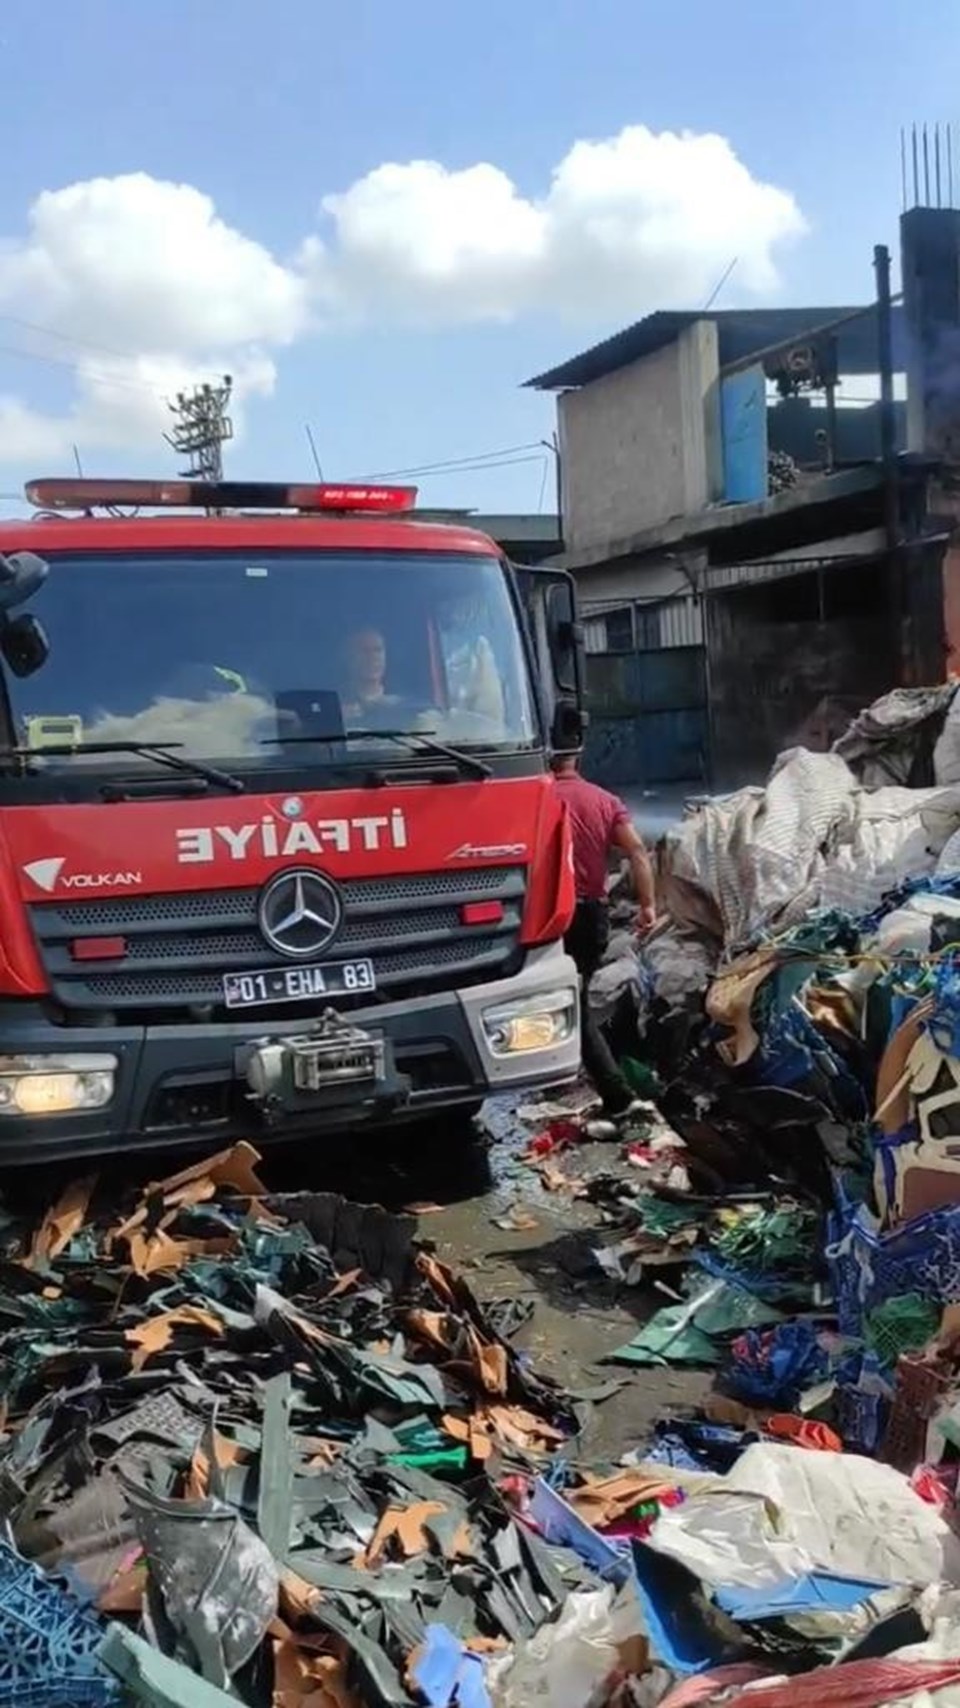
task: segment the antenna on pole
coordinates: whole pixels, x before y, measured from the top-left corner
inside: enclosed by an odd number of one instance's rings
[[[164,436],[179,457],[188,459],[188,466],[179,471],[186,478],[206,482],[220,482],[223,477],[222,445],[233,438],[233,426],[227,410],[232,392],[232,378],[228,374],[217,387],[207,383],[194,388],[192,392],[180,392],[169,407],[175,421],[172,431]]]
[[[712,308],[717,299],[737,266],[739,261],[739,256],[734,256],[723,272],[709,296],[701,312],[705,313]]]
[[[322,482],[324,478],[322,468],[317,449],[312,429],[309,423],[305,423],[305,432],[307,439],[318,480]]]

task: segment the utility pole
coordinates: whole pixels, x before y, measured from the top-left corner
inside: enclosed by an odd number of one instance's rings
[[[189,458],[189,466],[180,471],[186,478],[213,483],[220,481],[223,474],[222,445],[233,438],[233,426],[227,410],[232,392],[232,378],[228,374],[217,387],[207,383],[196,387],[189,393],[179,392],[175,403],[168,404],[175,421],[172,431],[164,436],[178,456]]]

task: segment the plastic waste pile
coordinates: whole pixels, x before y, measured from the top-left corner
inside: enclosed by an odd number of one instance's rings
[[[671,1298],[614,1357],[633,1364],[676,1364],[716,1370],[726,1412],[666,1420],[651,1454],[678,1468],[725,1471],[757,1440],[778,1439],[869,1454],[915,1478],[954,1520],[960,1459],[960,767],[960,695],[953,683],[937,689],[895,692],[862,714],[829,755],[795,751],[781,757],[766,787],[707,802],[680,824],[660,851],[661,887],[671,920],[643,953],[635,993],[646,1060],[660,1071],[659,1113],[677,1137],[670,1167],[615,1192],[607,1210],[618,1231],[596,1254],[606,1273],[631,1285],[655,1281]],[[677,1168],[688,1176],[689,1190],[677,1190]]]

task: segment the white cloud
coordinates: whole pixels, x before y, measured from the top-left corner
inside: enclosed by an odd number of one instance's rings
[[[321,223],[290,261],[279,260],[260,242],[229,225],[201,190],[135,173],[42,191],[29,211],[25,236],[0,241],[0,317],[22,322],[17,341],[25,352],[72,369],[73,401],[59,413],[32,409],[19,394],[0,395],[0,462],[63,461],[75,441],[89,451],[154,446],[169,420],[164,399],[184,385],[230,371],[241,420],[244,401],[274,390],[277,353],[309,333],[365,321],[426,327],[510,320],[535,312],[591,324],[634,319],[656,307],[691,306],[704,299],[735,255],[734,288],[740,296],[775,289],[777,249],[805,229],[791,194],[755,179],[722,137],[629,128],[607,141],[577,142],[556,167],[542,195],[525,195],[503,170],[487,162],[452,171],[434,160],[382,165],[321,203]]]
[[[252,342],[287,343],[303,329],[305,314],[303,281],[279,264],[263,246],[227,225],[217,214],[211,199],[192,186],[156,180],[143,172],[108,179],[100,178],[41,193],[31,208],[27,241],[0,251],[0,309],[11,303],[30,303],[32,317],[71,335],[139,353],[229,349]]]
[[[452,172],[432,160],[380,166],[340,194],[326,196],[322,206],[332,233],[326,242],[315,240],[305,248],[303,262],[328,313],[401,318],[430,323],[512,318],[528,311],[554,312],[574,320],[638,317],[657,307],[691,306],[704,299],[734,257],[739,292],[769,292],[776,287],[775,251],[806,228],[792,195],[754,178],[722,136],[652,131],[636,125],[605,141],[576,143],[555,169],[545,195],[527,199],[504,172],[487,163]]]
[[[31,207],[25,240],[0,244],[0,314],[28,323],[20,332],[21,347],[47,364],[65,363],[73,369],[74,399],[68,410],[58,413],[30,409],[16,397],[0,397],[0,460],[33,463],[38,459],[62,460],[75,442],[85,451],[156,445],[170,420],[165,400],[184,386],[229,372],[234,378],[235,415],[242,417],[244,400],[273,390],[276,373],[271,351],[293,342],[308,326],[307,284],[301,273],[278,262],[265,247],[223,222],[210,199],[192,186],[162,182],[140,172],[43,192]]]

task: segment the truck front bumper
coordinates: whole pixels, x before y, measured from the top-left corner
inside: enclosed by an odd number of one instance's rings
[[[351,1012],[345,1019],[373,1042],[374,1071],[318,1077],[302,1067],[323,1029],[316,1011],[296,1023],[273,1024],[253,1015],[241,1022],[181,1025],[68,1027],[51,1024],[35,1003],[0,1003],[0,1166],[249,1139],[256,1142],[408,1121],[443,1108],[474,1104],[490,1095],[572,1080],[580,1064],[578,977],[575,967],[559,943],[528,952],[520,972],[508,979]],[[271,1092],[263,1093],[264,1068],[280,1064]]]

